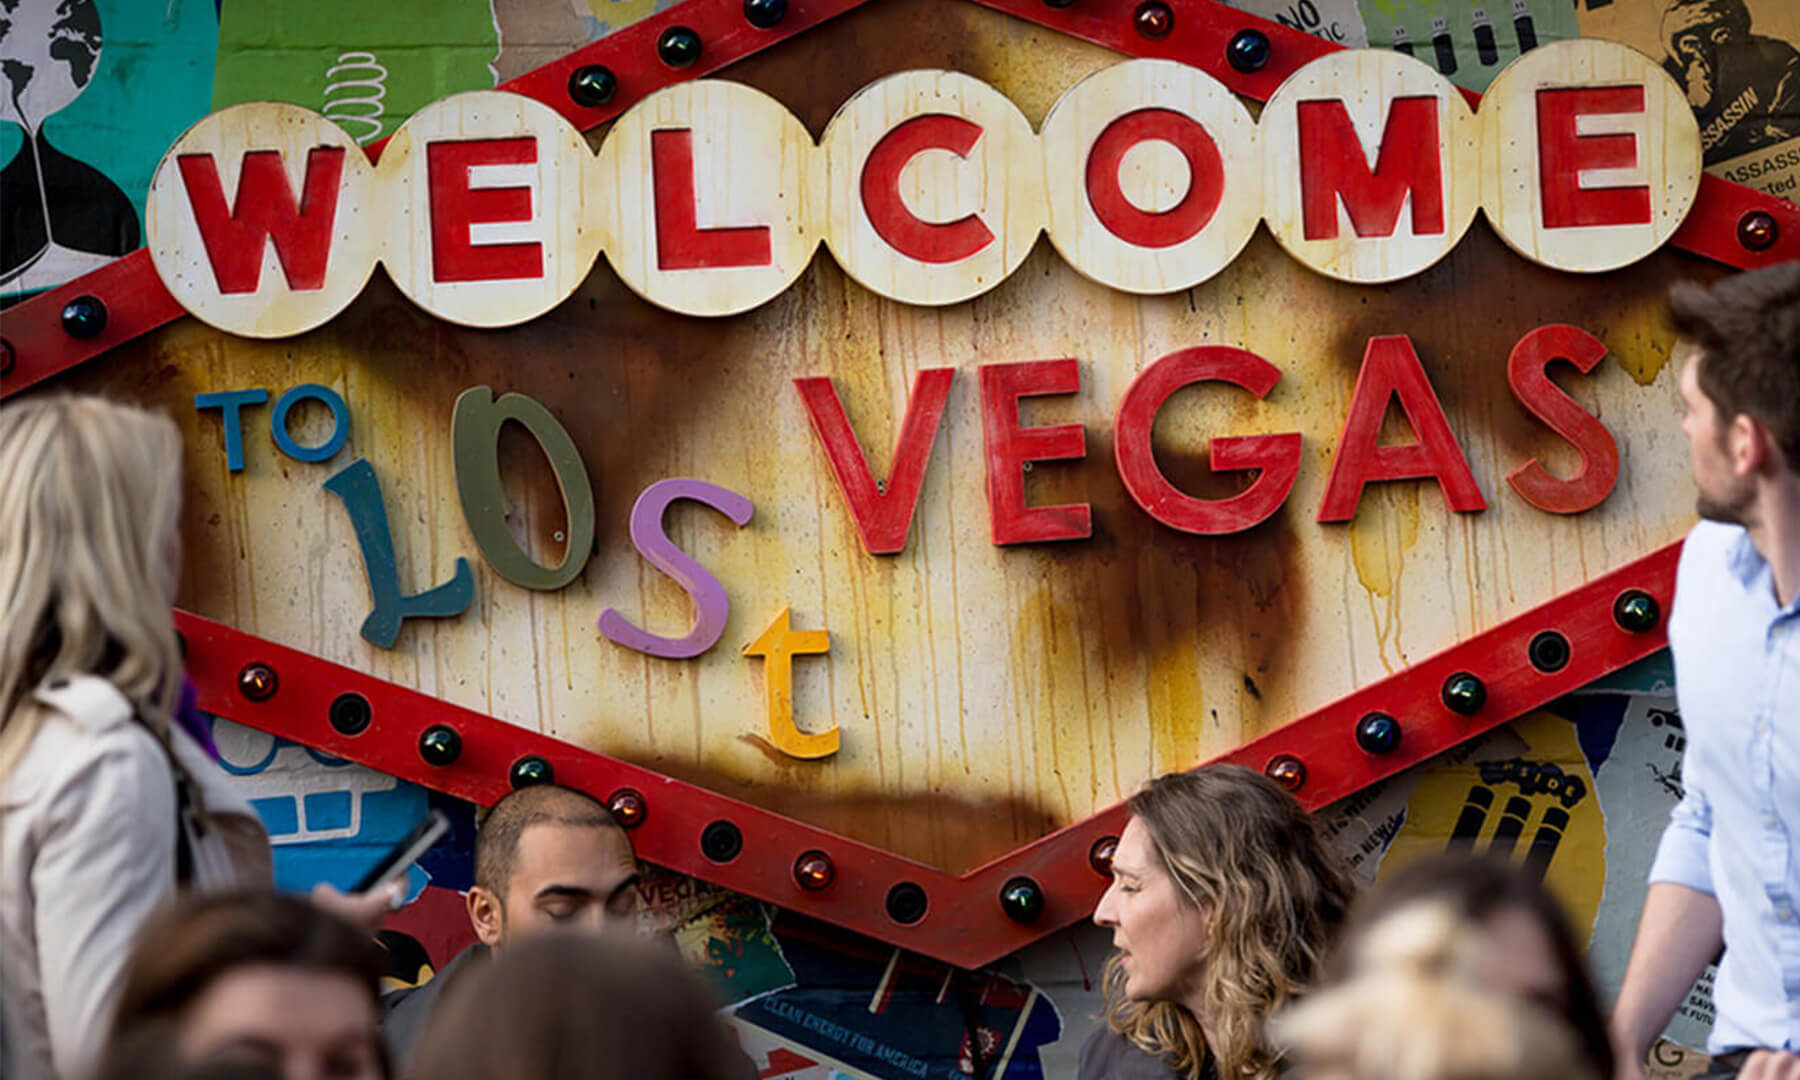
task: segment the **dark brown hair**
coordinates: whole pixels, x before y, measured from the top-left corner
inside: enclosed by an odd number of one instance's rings
[[[169,1018],[138,1025],[125,1037],[110,1045],[92,1080],[284,1080],[280,1068],[265,1062],[205,1062],[190,1064],[182,1062],[178,1051],[179,1025]]]
[[[1717,409],[1723,423],[1742,413],[1766,426],[1790,469],[1800,470],[1800,262],[1792,262],[1727,277],[1709,286],[1684,281],[1671,289],[1670,304],[1677,331],[1704,350],[1697,369],[1697,384]]]
[[[481,822],[475,843],[475,883],[504,900],[507,884],[516,869],[519,839],[528,827],[540,824],[552,824],[575,827],[618,828],[614,818],[603,804],[583,792],[551,784],[539,784],[518,789],[500,799]]]
[[[1270,1046],[1264,1028],[1266,1017],[1304,990],[1317,974],[1349,907],[1354,891],[1344,864],[1326,847],[1311,818],[1289,793],[1257,771],[1233,765],[1211,765],[1190,772],[1170,774],[1150,781],[1127,805],[1143,824],[1158,858],[1188,902],[1208,915],[1208,939],[1205,949],[1205,993],[1220,1075],[1269,1080],[1280,1068],[1279,1054]],[[1115,958],[1109,963],[1103,990],[1108,1025],[1139,1048],[1164,1060],[1176,1074],[1200,1076],[1207,1046],[1197,1018],[1173,1001],[1131,1001],[1123,995],[1123,973]]]
[[[1573,1029],[1596,1076],[1613,1076],[1614,1055],[1603,1010],[1574,931],[1561,903],[1538,878],[1499,858],[1447,852],[1422,858],[1385,877],[1354,910],[1339,959],[1349,955],[1357,938],[1387,915],[1423,900],[1445,903],[1457,917],[1477,925],[1508,909],[1524,913],[1540,926],[1551,945],[1557,967],[1562,975],[1567,1002],[1562,1017]]]
[[[670,945],[634,937],[554,930],[500,950],[494,958],[449,984],[426,1026],[408,1075],[424,1080],[674,1080],[738,1080],[755,1073],[715,1016],[716,1002],[698,975],[687,968]]]
[[[130,961],[114,1022],[114,1043],[127,1045],[143,1027],[178,1023],[182,1014],[219,977],[246,966],[266,965],[348,975],[367,991],[371,1004],[379,1009],[379,983],[384,967],[379,948],[370,937],[301,898],[270,892],[245,892],[185,898],[164,907],[144,924]]]

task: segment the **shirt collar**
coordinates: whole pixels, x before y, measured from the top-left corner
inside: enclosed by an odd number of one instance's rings
[[[1753,588],[1756,582],[1767,570],[1767,563],[1751,541],[1747,531],[1743,531],[1733,542],[1727,554],[1727,564],[1733,576],[1747,589]]]
[[[1727,552],[1727,567],[1734,578],[1752,595],[1766,597],[1769,604],[1780,615],[1800,614],[1800,595],[1796,596],[1793,602],[1783,607],[1778,603],[1770,566],[1751,541],[1746,530],[1736,538]]]

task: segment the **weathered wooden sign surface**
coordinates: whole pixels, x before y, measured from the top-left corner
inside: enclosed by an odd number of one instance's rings
[[[550,315],[506,330],[479,330],[432,318],[383,276],[324,327],[285,341],[247,341],[186,320],[62,382],[162,402],[188,435],[185,607],[251,632],[945,868],[962,871],[1120,799],[1148,776],[1200,762],[1680,537],[1693,517],[1661,303],[1670,281],[1714,272],[1693,258],[1662,252],[1614,274],[1572,275],[1534,266],[1480,221],[1429,269],[1389,285],[1345,285],[1307,268],[1260,228],[1242,250],[1178,252],[1163,274],[1191,273],[1183,259],[1228,263],[1201,286],[1169,296],[1131,296],[1083,275],[1041,235],[1017,272],[968,302],[923,308],[876,296],[821,249],[789,288],[748,282],[715,298],[724,318],[672,315],[633,292],[662,287],[641,243],[614,269],[603,260]],[[994,87],[1040,133],[1057,98],[1117,56],[973,7],[887,3],[831,23],[728,73],[786,106],[816,142],[833,114],[870,80],[917,67],[963,71]],[[1151,518],[1126,484],[1151,478],[1146,455],[1180,495],[1225,500],[1249,487],[1251,461],[1293,486],[1259,524],[1228,535],[1199,535]],[[876,482],[860,496],[872,508],[917,482],[917,506],[897,554],[873,554],[821,442],[836,426],[833,394]],[[1571,428],[1584,454],[1527,408],[1554,398],[1534,376],[1554,357],[1550,375],[1611,434],[1617,473],[1591,426]],[[1152,152],[1123,193],[1161,211],[1179,195]],[[1139,376],[1170,353],[1222,345],[1161,369],[1215,377],[1181,390]],[[910,407],[922,432],[940,394],[942,415],[928,441],[901,442]],[[1459,170],[1447,215],[1471,213],[1477,193]],[[660,516],[667,540],[699,566],[684,571],[659,537],[653,500],[678,496]],[[592,488],[591,520],[570,481],[577,458]],[[652,228],[622,199],[611,229]],[[1476,118],[1452,113],[1453,138],[1475,138]],[[241,469],[228,460],[230,417],[240,426]],[[1438,478],[1387,480],[1424,460]],[[579,198],[548,175],[537,190]],[[896,465],[897,442],[923,455]],[[1426,450],[1381,453],[1379,440]],[[729,184],[706,198],[731,207]]]

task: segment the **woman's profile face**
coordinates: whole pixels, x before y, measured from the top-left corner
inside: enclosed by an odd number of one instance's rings
[[[180,1025],[179,1050],[182,1060],[194,1064],[221,1062],[274,1066],[285,1080],[384,1080],[376,1006],[367,988],[348,974],[258,964],[231,971],[217,978],[187,1010]]]
[[[1094,923],[1113,930],[1113,942],[1126,975],[1125,994],[1137,1001],[1185,1001],[1193,992],[1201,976],[1207,929],[1205,914],[1190,903],[1158,857],[1142,822],[1133,816],[1122,833],[1113,863],[1113,879],[1095,913]]]

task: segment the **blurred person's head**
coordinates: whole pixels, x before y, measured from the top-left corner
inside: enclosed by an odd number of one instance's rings
[[[178,1026],[172,1019],[138,1024],[134,1030],[109,1045],[104,1058],[92,1076],[92,1080],[286,1080],[278,1066],[263,1062],[226,1060],[191,1063],[185,1062],[178,1050]]]
[[[639,908],[637,864],[629,839],[604,805],[584,793],[553,785],[534,785],[511,792],[496,803],[478,829],[475,850],[475,882],[467,896],[467,910],[480,942],[491,947],[509,946],[537,932],[558,927],[596,930],[627,926],[635,921]]]
[[[717,1005],[705,983],[666,944],[617,932],[595,934],[564,930],[537,934],[449,984],[422,1035],[408,1075],[427,1080],[736,1080],[754,1073],[715,1015]]]
[[[1131,815],[1113,858],[1113,879],[1093,918],[1112,931],[1117,953],[1108,962],[1104,985],[1107,1023],[1140,1049],[1160,1057],[1179,1074],[1198,1078],[1209,1046],[1223,1076],[1273,1077],[1280,1061],[1263,1032],[1266,1016],[1302,991],[1315,977],[1353,896],[1348,874],[1324,845],[1309,817],[1288,793],[1255,770],[1216,765],[1154,779],[1128,801]]]
[[[1762,520],[1761,494],[1771,482],[1792,482],[1800,472],[1800,263],[1789,263],[1729,276],[1707,287],[1685,282],[1672,288],[1670,302],[1674,322],[1687,348],[1678,383],[1698,499],[1697,512],[1704,518],[1755,528]]]
[[[1342,952],[1333,966],[1334,978],[1354,978],[1363,940],[1392,916],[1425,903],[1438,905],[1470,932],[1464,973],[1478,988],[1532,1004],[1570,1027],[1582,1060],[1594,1075],[1607,1078],[1613,1074],[1614,1055],[1603,1011],[1573,929],[1561,904],[1539,879],[1499,858],[1443,853],[1414,861],[1383,878],[1353,913]]]
[[[35,735],[44,713],[29,702],[32,689],[52,675],[89,674],[104,677],[121,691],[152,730],[164,736],[179,693],[182,661],[171,614],[180,572],[179,531],[181,452],[179,432],[167,417],[91,397],[32,398],[0,408],[0,584],[0,780],[4,781]]]
[[[1518,996],[1493,977],[1494,945],[1485,926],[1470,921],[1451,900],[1426,898],[1404,902],[1359,927],[1345,942],[1347,977],[1315,992],[1271,1021],[1273,1035],[1308,1080],[1604,1080],[1611,1075],[1598,1073],[1570,1025],[1532,998]]]
[[[378,982],[384,968],[378,946],[366,934],[300,898],[271,892],[189,897],[166,907],[145,923],[127,970],[114,1025],[113,1050],[122,1052],[159,1029],[171,1035],[178,1062],[184,1067],[242,1065],[271,1067],[285,1080],[384,1080],[390,1073],[379,1030]]]

